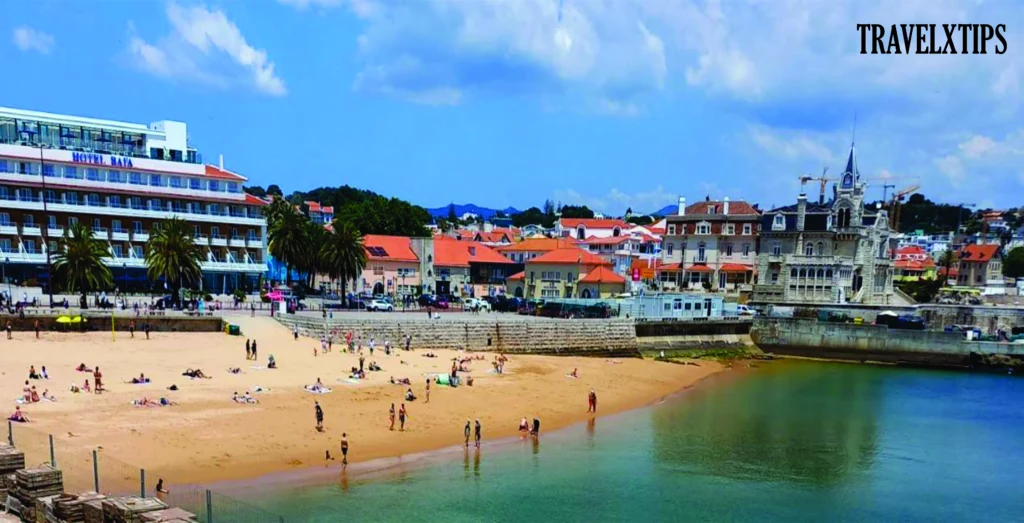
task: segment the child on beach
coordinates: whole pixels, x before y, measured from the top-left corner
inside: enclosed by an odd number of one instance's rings
[[[596,392],[591,388],[588,398],[588,413],[596,413],[597,407],[597,399]]]
[[[471,422],[468,418],[467,420],[464,429],[465,445],[468,449],[470,434],[471,436]]]
[[[93,376],[94,377],[95,393],[98,394],[103,391],[102,382],[102,374],[99,367],[97,366],[94,371]]]
[[[395,406],[393,402],[390,408],[389,415],[390,425],[389,430],[393,431],[394,429],[395,421],[396,417]]]
[[[429,376],[426,380],[425,397],[425,403],[429,403],[430,398],[431,382]]]

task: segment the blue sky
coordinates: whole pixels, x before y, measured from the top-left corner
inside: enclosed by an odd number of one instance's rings
[[[494,207],[540,205],[546,197],[619,215],[628,207],[648,212],[674,202],[678,196],[745,199],[769,206],[794,200],[800,174],[838,173],[846,161],[855,113],[860,174],[873,179],[873,194],[880,198],[885,178],[900,188],[917,183],[931,199],[1004,207],[1024,205],[1024,129],[1020,123],[1024,45],[1021,2],[910,0],[906,1],[522,0],[429,0],[385,2],[374,0],[263,0],[219,2],[4,2],[0,9],[0,60],[6,73],[0,85],[0,105],[139,122],[172,119],[187,122],[194,143],[211,163],[224,153],[226,166],[248,176],[255,185],[279,184],[286,191],[346,183],[429,206],[471,202]],[[1005,55],[860,56],[857,23],[1006,23],[1008,51]]]

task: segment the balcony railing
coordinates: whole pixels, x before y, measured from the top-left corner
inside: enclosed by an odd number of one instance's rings
[[[176,214],[253,219],[264,219],[260,211],[248,212],[229,211],[224,209],[216,211],[197,207],[172,207],[162,206],[156,207],[141,203],[126,202],[113,204],[108,202],[91,200],[61,200],[54,198],[46,198],[46,204],[51,205],[63,205],[102,209],[120,209],[142,211],[162,212]],[[16,202],[41,203],[43,199],[38,196],[30,196],[10,193],[6,195],[0,195],[0,200]]]

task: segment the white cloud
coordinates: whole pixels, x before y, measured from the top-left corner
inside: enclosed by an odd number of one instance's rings
[[[584,194],[572,189],[565,189],[557,191],[552,195],[552,199],[560,202],[564,205],[585,205],[595,211],[601,212],[609,216],[622,216],[627,209],[632,209],[635,214],[648,213],[653,213],[668,205],[675,204],[678,199],[678,195],[667,191],[660,185],[651,190],[632,193],[626,193],[614,187],[602,195]]]
[[[44,54],[49,54],[55,45],[55,41],[53,36],[41,31],[25,26],[17,27],[13,32],[13,43],[22,51],[35,51]]]
[[[802,132],[796,131],[786,131],[773,129],[763,126],[752,126],[749,130],[750,136],[754,143],[764,151],[774,156],[791,160],[811,160],[821,163],[831,163],[835,158],[829,148]]]
[[[136,60],[140,68],[160,77],[196,80],[223,86],[239,83],[250,85],[260,92],[274,96],[282,96],[288,93],[283,81],[276,75],[274,63],[268,59],[267,53],[250,45],[237,26],[220,10],[211,11],[201,6],[186,8],[170,2],[167,6],[166,14],[174,30],[172,34],[152,44],[135,34],[131,25],[128,51]]]
[[[939,171],[946,175],[950,184],[954,187],[960,187],[963,181],[965,174],[965,169],[963,160],[959,157],[954,155],[947,155],[935,160],[935,164]]]
[[[994,150],[997,144],[991,139],[984,136],[976,135],[958,145],[959,149],[966,157],[973,158],[978,158]]]

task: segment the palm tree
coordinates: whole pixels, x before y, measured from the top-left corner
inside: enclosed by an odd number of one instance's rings
[[[341,292],[342,304],[345,305],[346,283],[360,275],[367,263],[367,256],[363,243],[363,239],[355,227],[346,221],[335,220],[333,224],[333,230],[328,234],[321,248],[323,270],[332,280],[341,280]]]
[[[939,262],[940,267],[944,268],[944,273],[942,282],[942,286],[946,286],[951,273],[951,269],[959,263],[957,252],[947,249],[940,255]]]
[[[66,228],[60,242],[60,247],[54,259],[53,265],[55,273],[62,278],[68,292],[81,292],[81,308],[87,308],[86,296],[88,291],[109,288],[113,286],[112,273],[103,260],[110,256],[106,242],[93,238],[93,230],[83,223],[77,222]]]
[[[193,241],[193,227],[182,219],[175,217],[161,223],[159,228],[155,228],[146,244],[145,260],[147,267],[147,275],[153,281],[157,281],[162,275],[172,290],[172,300],[176,306],[180,306],[180,289],[187,283],[198,283],[201,277],[200,264],[203,258],[202,248]]]
[[[286,199],[279,197],[274,197],[271,203],[263,208],[263,212],[268,222],[268,226],[272,225],[282,217],[286,213],[295,212],[295,208]]]
[[[309,227],[307,218],[291,207],[285,210],[278,205],[279,209],[268,211],[268,222],[270,222],[268,230],[268,247],[271,255],[278,260],[285,264],[287,285],[291,286],[291,268],[302,266],[304,256],[308,253],[307,246]],[[279,200],[267,207],[275,206]]]
[[[306,284],[311,288],[313,287],[316,275],[323,273],[324,263],[324,258],[322,252],[322,246],[326,243],[329,233],[321,223],[310,221],[307,226],[305,247],[306,253],[298,266],[299,270],[306,273]]]

